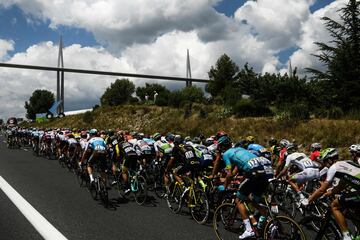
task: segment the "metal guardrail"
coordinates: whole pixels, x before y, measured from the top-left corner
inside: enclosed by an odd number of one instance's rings
[[[176,77],[166,76],[152,75],[142,74],[124,73],[118,72],[98,71],[94,70],[76,69],[68,68],[48,67],[44,66],[28,65],[16,64],[4,63],[0,63],[0,67],[15,68],[21,69],[42,70],[48,71],[63,72],[75,73],[88,74],[100,75],[117,76],[128,77],[141,78],[154,79],[163,80],[182,81],[187,82],[187,81],[204,83],[208,83],[212,80],[205,79],[189,78]]]

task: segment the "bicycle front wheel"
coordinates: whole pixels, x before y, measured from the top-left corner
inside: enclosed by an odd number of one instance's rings
[[[132,184],[134,186],[132,186],[135,197],[135,201],[136,201],[138,205],[142,205],[146,202],[147,198],[147,185],[146,181],[144,177],[140,175],[139,174]]]
[[[305,240],[306,238],[304,233],[301,227],[292,219],[286,216],[276,216],[267,223],[264,229],[264,239],[274,240],[277,239],[284,239],[301,240]]]
[[[192,216],[195,221],[200,224],[204,224],[208,220],[209,214],[209,203],[206,195],[203,191],[199,189],[195,189],[194,194],[194,195],[192,198],[193,204],[194,202],[194,206],[190,206]]]
[[[213,221],[213,228],[216,236],[218,240],[233,239],[235,239],[244,231],[243,222],[239,213],[237,210],[236,205],[232,203],[222,203],[216,210],[214,214]]]

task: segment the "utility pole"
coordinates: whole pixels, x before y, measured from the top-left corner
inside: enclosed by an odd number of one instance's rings
[[[190,79],[192,78],[191,73],[190,59],[189,54],[189,49],[187,49],[187,55],[186,70],[186,78]],[[190,80],[188,81],[186,81],[186,87],[190,86],[192,85],[192,81]]]
[[[61,101],[61,103],[58,109],[58,113],[63,113],[64,111],[64,71],[57,71],[57,100],[58,102]],[[58,68],[64,68],[63,53],[63,48],[62,35],[60,35],[59,44],[58,63]]]

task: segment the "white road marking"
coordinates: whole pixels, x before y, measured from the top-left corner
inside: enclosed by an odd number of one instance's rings
[[[7,183],[5,179],[0,176],[0,187],[2,190],[9,198],[20,211],[41,235],[44,239],[49,240],[67,240],[67,238],[63,235],[52,225],[33,207],[13,188]]]
[[[3,143],[6,143],[6,141],[3,141]]]
[[[28,149],[22,149],[27,152],[28,152]]]

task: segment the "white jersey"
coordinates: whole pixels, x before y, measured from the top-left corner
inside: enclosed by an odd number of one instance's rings
[[[331,182],[333,181],[335,177],[340,179],[340,181],[344,181],[355,188],[356,190],[360,190],[360,165],[357,164],[352,161],[348,160],[350,161],[339,161],[333,164],[328,170],[326,180],[327,182]]]
[[[67,141],[69,145],[73,144],[77,144],[78,143],[76,139],[74,138],[70,138],[68,139],[67,140]]]
[[[303,170],[309,168],[314,168],[318,169],[319,167],[319,165],[314,161],[313,161],[309,158],[303,153],[300,153],[296,152],[291,154],[286,157],[285,167],[289,167],[290,165],[294,165],[298,167],[299,169]]]
[[[80,142],[80,145],[83,150],[86,148],[87,143],[87,139],[82,139],[84,138],[80,139],[79,144]]]

